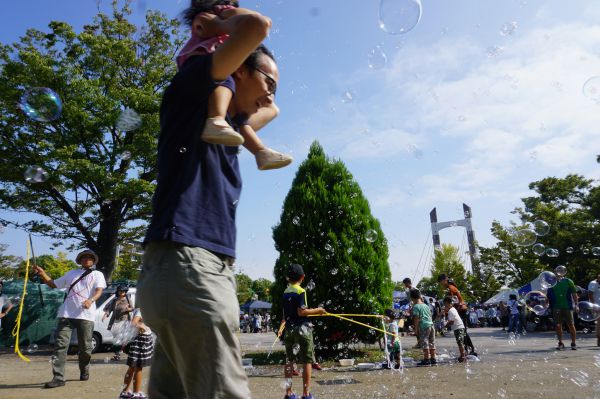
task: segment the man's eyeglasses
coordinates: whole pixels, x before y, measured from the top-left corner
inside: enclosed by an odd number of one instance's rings
[[[271,76],[261,69],[257,67],[254,67],[254,69],[266,77],[266,79],[267,87],[269,91],[268,95],[275,95],[277,90],[277,83]]]

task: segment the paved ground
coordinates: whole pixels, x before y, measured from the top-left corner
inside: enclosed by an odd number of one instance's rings
[[[600,348],[595,346],[595,338],[590,335],[580,337],[578,351],[554,351],[555,342],[552,333],[529,334],[511,342],[506,335],[497,329],[474,329],[471,333],[480,353],[481,362],[472,361],[466,364],[445,364],[432,368],[407,367],[403,373],[385,370],[359,371],[348,368],[332,368],[314,374],[313,392],[317,398],[390,398],[413,397],[423,398],[444,397],[477,399],[489,397],[494,398],[600,398]],[[108,361],[110,353],[100,353],[94,355],[90,381],[84,382],[70,379],[65,387],[51,390],[41,390],[41,384],[50,378],[49,350],[43,348],[29,355],[32,363],[25,363],[11,353],[0,353],[0,399],[28,399],[32,398],[57,399],[117,399],[122,378],[126,368],[123,364]],[[282,372],[279,366],[261,366],[249,371],[250,385],[254,398],[282,398]],[[241,338],[244,352],[248,353],[268,350],[273,340],[273,334],[243,334]],[[437,345],[441,355],[455,356],[456,347],[453,338],[438,338]],[[71,355],[67,368],[68,379],[78,377],[76,358]],[[404,339],[404,344],[414,344],[414,337]],[[300,377],[294,379],[295,386],[301,386]]]

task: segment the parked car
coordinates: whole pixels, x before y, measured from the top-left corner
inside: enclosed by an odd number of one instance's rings
[[[92,339],[92,354],[100,351],[105,347],[112,345],[114,342],[113,334],[108,329],[109,318],[103,321],[102,320],[104,313],[104,306],[112,299],[113,299],[116,292],[116,287],[112,286],[103,291],[103,292],[99,299],[96,301],[97,305],[96,315],[94,323],[94,329]],[[135,307],[136,288],[129,288],[127,295],[129,296],[133,307]],[[78,346],[77,333],[73,331],[70,344],[70,347],[76,347]],[[54,343],[56,335],[56,330],[55,328],[51,336],[50,342]],[[72,348],[68,351],[73,352]]]

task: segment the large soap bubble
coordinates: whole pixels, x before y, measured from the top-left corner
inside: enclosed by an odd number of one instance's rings
[[[600,103],[600,76],[595,76],[590,78],[584,83],[582,91],[585,96],[599,103]]]
[[[545,314],[549,306],[549,301],[547,297],[543,292],[539,291],[530,291],[523,298],[528,309],[535,313],[536,315],[541,316]]]
[[[541,273],[540,274],[538,278],[542,289],[547,289],[555,286],[557,282],[557,278],[556,275],[552,272],[549,271],[545,271]]]
[[[379,7],[379,26],[384,32],[395,35],[409,32],[417,25],[420,20],[422,13],[422,6],[420,0],[381,0]]]
[[[40,122],[49,122],[57,119],[60,117],[62,110],[62,102],[59,96],[49,88],[37,87],[27,90],[21,97],[19,104],[23,112],[31,119]]]
[[[135,130],[141,127],[142,123],[142,119],[137,112],[129,108],[127,108],[122,111],[116,123],[116,128],[121,131],[130,131]]]
[[[554,269],[554,273],[558,276],[565,276],[567,273],[567,268],[563,265],[559,265]]]
[[[537,235],[535,231],[531,229],[523,228],[515,230],[512,234],[512,237],[515,244],[519,246],[530,246],[535,243],[537,239]]]
[[[537,244],[533,245],[532,250],[533,253],[538,256],[542,256],[545,254],[546,250],[545,246],[541,243],[535,243]]]
[[[134,324],[129,321],[122,321],[124,322],[115,323],[112,328],[111,331],[113,335],[115,345],[125,345],[133,340],[138,333],[138,328]]]
[[[596,304],[586,301],[580,301],[578,304],[578,310],[579,308],[578,316],[581,320],[588,321],[588,322],[596,320],[600,317],[600,306]]]
[[[591,250],[593,256],[600,256],[600,247],[594,247],[593,246],[592,251]]]
[[[547,235],[550,229],[550,227],[547,222],[546,222],[542,220],[536,220],[533,224],[533,229],[538,236],[543,236]]]
[[[387,63],[387,56],[381,47],[377,44],[370,52],[368,56],[368,64],[370,68],[375,70],[384,68]]]

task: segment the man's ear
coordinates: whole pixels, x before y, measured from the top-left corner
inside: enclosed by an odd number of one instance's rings
[[[247,74],[248,74],[248,68],[245,66],[247,65],[242,65],[234,71],[232,75],[233,78],[235,78],[239,79],[243,77]]]

